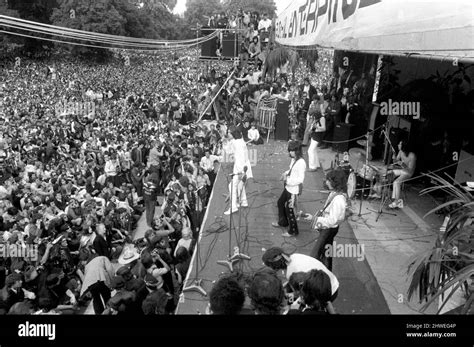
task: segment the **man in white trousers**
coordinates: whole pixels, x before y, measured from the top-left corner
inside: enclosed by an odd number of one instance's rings
[[[229,215],[238,211],[239,207],[248,207],[248,205],[245,188],[245,180],[253,177],[246,144],[239,129],[235,129],[230,133],[233,138],[231,142],[231,148],[234,158],[234,163],[232,180],[229,184],[229,194],[231,197],[231,205],[229,209],[223,213]]]
[[[326,130],[326,122],[324,116],[320,116],[320,117],[313,119],[313,122],[311,136],[311,141],[310,145],[308,149],[308,162],[309,170],[307,171],[313,172],[318,170],[321,166],[319,160],[317,149],[318,144],[323,140],[323,137]]]

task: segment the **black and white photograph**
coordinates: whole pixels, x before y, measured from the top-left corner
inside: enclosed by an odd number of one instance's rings
[[[236,336],[243,344],[250,335],[329,340],[333,343],[373,338],[401,345],[473,346],[472,316],[474,312],[474,1],[463,0],[0,0],[0,346],[88,344],[120,342],[147,343],[165,336],[176,342],[183,338]]]

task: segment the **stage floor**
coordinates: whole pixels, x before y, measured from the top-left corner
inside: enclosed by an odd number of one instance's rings
[[[286,142],[271,141],[268,145],[248,147],[257,151],[257,165],[252,167],[254,179],[250,179],[246,188],[249,206],[233,215],[233,231],[229,233],[230,217],[222,214],[228,207],[225,201],[231,164],[223,164],[216,180],[212,198],[201,233],[199,255],[195,252],[187,278],[187,285],[196,277],[196,266],[198,265],[198,278],[202,280],[202,287],[209,293],[215,280],[229,271],[227,267],[217,264],[217,260],[225,260],[229,253],[229,234],[231,234],[231,247],[239,246],[241,252],[251,257],[251,260],[244,260],[235,264],[235,269],[249,275],[263,267],[261,258],[266,249],[275,246],[281,247],[289,253],[295,252],[309,254],[318,233],[309,229],[309,222],[299,221],[300,234],[296,237],[282,238],[282,231],[271,226],[271,222],[277,219],[276,203],[283,189],[282,183],[279,179],[281,173],[289,168],[289,160]],[[333,271],[340,282],[339,294],[334,303],[336,311],[341,314],[389,314],[390,310],[378,283],[366,259],[362,261],[355,258],[335,258],[333,262]],[[322,193],[324,172],[320,171],[314,173],[307,172],[305,176],[304,191],[298,203],[298,210],[312,213],[321,207],[327,197],[327,193]],[[182,295],[176,313],[181,314],[197,314],[205,312],[209,299],[196,292],[187,292]],[[335,240],[338,244],[357,243],[357,239],[350,225],[346,222],[342,225]],[[323,168],[329,168],[329,158]]]

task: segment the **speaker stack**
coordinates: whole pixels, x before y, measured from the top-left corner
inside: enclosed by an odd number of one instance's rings
[[[238,56],[238,47],[239,49],[238,35],[234,33],[228,32],[224,32],[223,35],[222,51],[222,55],[225,57],[233,58]]]
[[[201,44],[201,57],[217,57],[216,51],[218,47],[217,46],[217,41],[215,38],[210,40],[206,41]],[[201,28],[201,35],[199,36],[203,37],[211,34],[216,29],[208,28],[203,28],[205,27]]]
[[[277,110],[275,126],[275,140],[279,140],[288,141],[289,139],[290,124],[289,117],[289,111],[290,101],[279,99],[277,103]]]

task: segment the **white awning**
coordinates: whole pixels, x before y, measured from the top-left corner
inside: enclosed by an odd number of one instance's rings
[[[410,55],[445,59],[474,60],[474,1],[470,0],[307,0],[294,0],[279,16],[276,21],[276,42],[288,46],[318,46],[324,48],[388,55]]]

